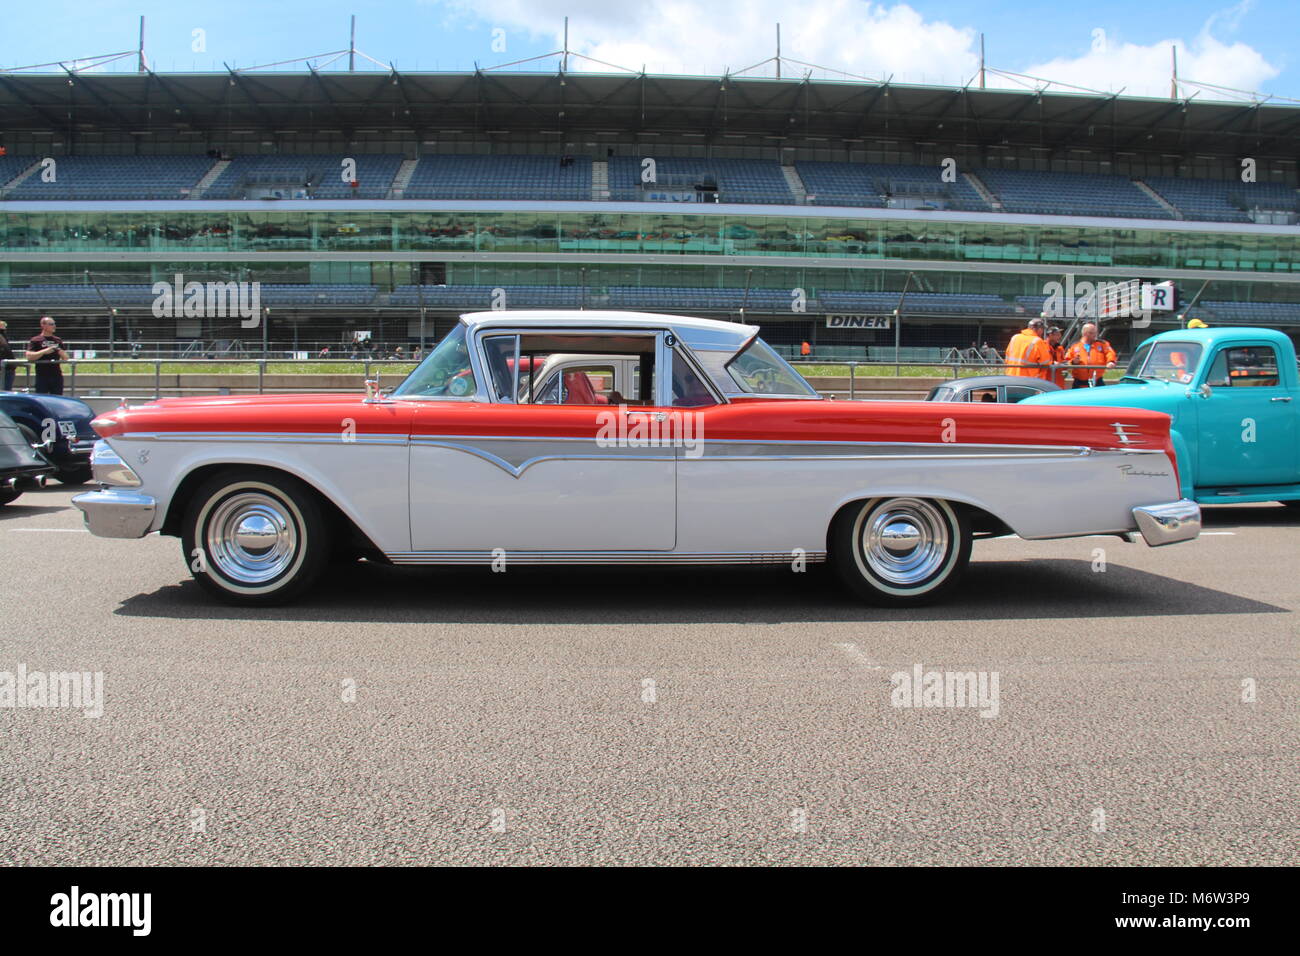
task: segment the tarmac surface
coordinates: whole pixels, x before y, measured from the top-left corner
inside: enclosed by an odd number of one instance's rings
[[[70,489],[54,484],[0,510],[0,673],[102,672],[102,717],[68,707],[0,706],[0,864],[171,864],[640,863],[1293,865],[1300,861],[1300,573],[1300,514],[1272,505],[1209,508],[1200,540],[1160,549],[1099,537],[1037,543],[1008,538],[978,542],[962,587],[942,606],[900,612],[856,605],[826,568],[790,569],[395,569],[359,563],[338,568],[298,605],[263,611],[218,605],[190,581],[177,539],[103,540],[84,532]],[[898,707],[916,671],[973,672],[987,693],[975,706]]]

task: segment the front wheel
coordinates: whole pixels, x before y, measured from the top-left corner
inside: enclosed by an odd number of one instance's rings
[[[965,512],[942,500],[898,497],[873,499],[848,506],[837,517],[830,533],[831,559],[839,576],[852,591],[869,603],[890,606],[917,606],[935,601],[956,583],[969,561],[973,537]]]
[[[289,601],[310,586],[319,575],[331,553],[330,530],[313,491],[294,478],[281,474],[229,469],[204,482],[189,503],[182,531],[182,548],[193,577],[205,589],[227,603],[254,606],[276,605]]]

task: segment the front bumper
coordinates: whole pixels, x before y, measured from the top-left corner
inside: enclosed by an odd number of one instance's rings
[[[97,536],[113,538],[141,538],[149,532],[156,514],[156,502],[154,498],[130,490],[118,489],[105,489],[78,495],[72,499],[72,504],[82,511],[86,527]]]
[[[1175,502],[1134,508],[1132,514],[1146,543],[1153,547],[1194,539],[1199,535],[1201,528],[1201,513],[1198,503],[1189,499],[1182,499]]]

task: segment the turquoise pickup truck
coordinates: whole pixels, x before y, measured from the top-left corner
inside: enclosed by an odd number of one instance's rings
[[[1052,392],[1026,399],[1021,405],[1087,405],[1154,410],[1170,414],[1182,495],[1203,504],[1278,501],[1300,509],[1300,394],[1295,347],[1285,333],[1261,328],[1226,327],[1164,332],[1142,342],[1119,384]],[[1123,434],[1123,417],[1117,414],[1115,428]]]

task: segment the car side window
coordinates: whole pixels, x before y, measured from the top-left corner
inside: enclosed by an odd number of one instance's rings
[[[981,402],[996,403],[998,398],[997,393],[997,386],[992,387],[969,389],[966,395],[966,400],[972,402]]]
[[[1006,401],[1009,403],[1017,403],[1025,399],[1042,393],[1039,390],[1022,386],[1007,386],[1005,390],[1006,392]]]
[[[1226,356],[1226,383],[1233,387],[1276,387],[1279,383],[1278,363],[1275,349],[1271,346],[1251,346],[1247,347],[1228,348],[1219,354]]]
[[[698,407],[716,404],[715,400],[705,384],[681,356],[674,355],[672,359],[672,406],[677,407]]]

